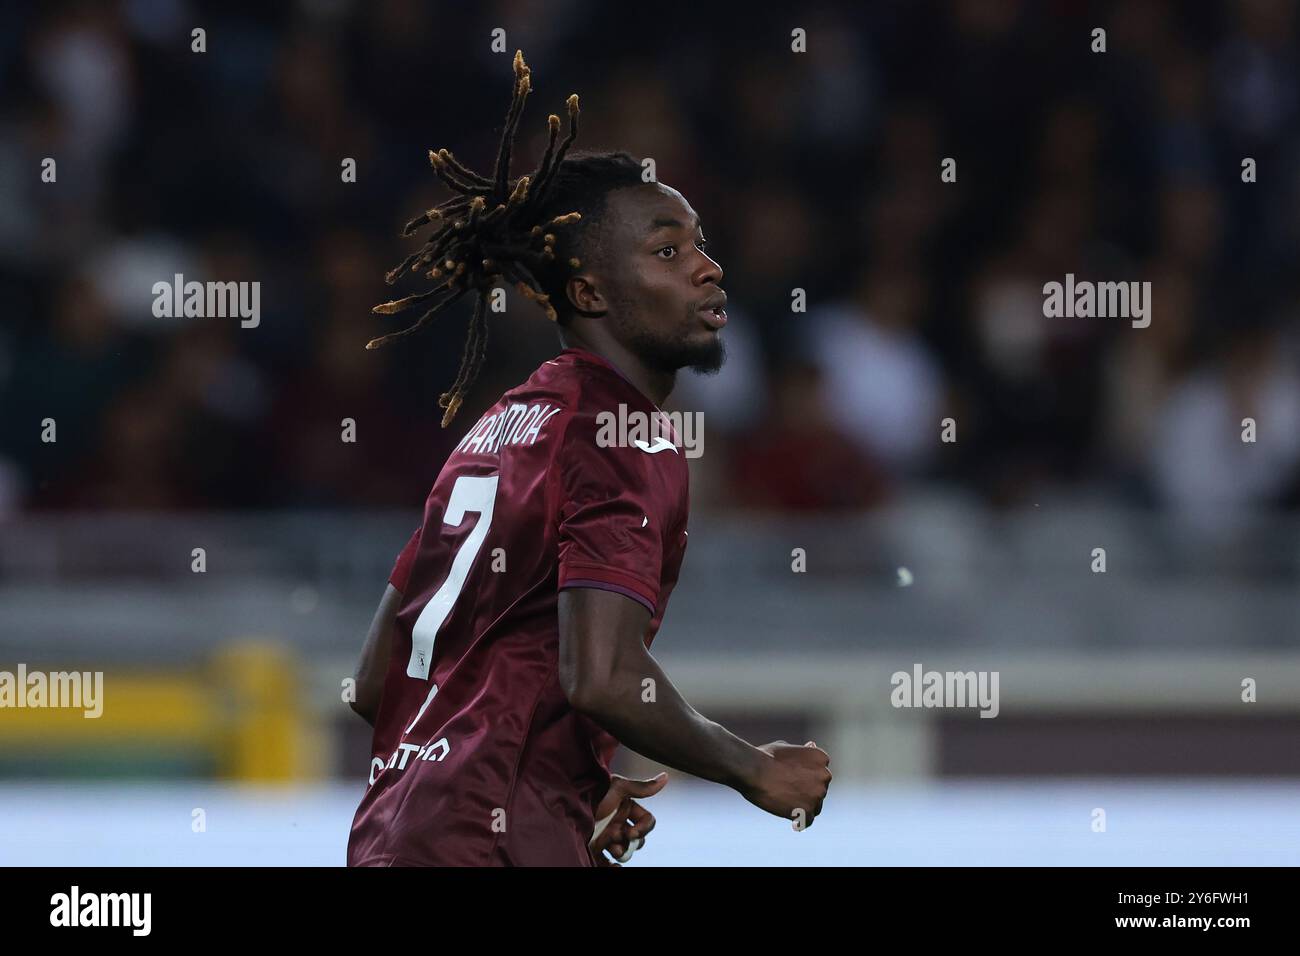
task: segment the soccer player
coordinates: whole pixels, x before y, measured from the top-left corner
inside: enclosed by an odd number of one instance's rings
[[[418,330],[451,301],[472,290],[478,293],[460,373],[441,401],[447,426],[481,365],[487,336],[486,305],[495,284],[513,281],[557,323],[562,350],[485,412],[450,455],[427,498],[422,523],[398,558],[362,651],[355,709],[375,725],[369,786],[355,816],[348,847],[348,865],[609,865],[642,845],[655,819],[633,799],[657,792],[667,780],[633,781],[609,774],[608,764],[619,742],[668,766],[730,786],[761,808],[803,827],[819,814],[830,781],[829,756],[813,743],[751,745],[690,708],[648,652],[676,581],[687,540],[688,474],[675,432],[660,410],[681,367],[717,372],[725,355],[719,332],[726,322],[721,268],[707,254],[698,216],[676,189],[642,179],[642,164],[624,152],[566,154],[577,133],[577,96],[568,98],[570,129],[556,149],[560,119],[550,116],[550,142],[536,173],[508,183],[510,145],[530,84],[530,71],[517,52],[515,89],[493,177],[473,173],[445,150],[429,154],[435,171],[459,197],[411,221],[405,232],[436,225],[427,243],[388,276],[434,264],[428,275],[443,282],[432,291],[376,307],[382,314],[442,296],[412,328],[371,342],[371,347]],[[674,441],[598,441],[598,416],[622,406],[658,421]]]

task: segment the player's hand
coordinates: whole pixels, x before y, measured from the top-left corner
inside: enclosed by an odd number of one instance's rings
[[[830,756],[811,741],[802,746],[776,741],[757,748],[771,758],[762,762],[751,785],[741,792],[746,799],[768,812],[794,822],[799,829],[807,828],[821,811],[832,776],[828,768]]]
[[[646,835],[655,827],[655,818],[651,813],[635,801],[633,797],[645,798],[660,792],[668,781],[668,774],[662,773],[649,780],[635,780],[612,774],[609,790],[597,808],[595,820],[600,821],[613,814],[606,826],[594,836],[589,845],[593,857],[601,866],[620,866],[615,861],[624,856],[630,848],[634,851],[644,846]],[[613,861],[603,855],[607,851]]]

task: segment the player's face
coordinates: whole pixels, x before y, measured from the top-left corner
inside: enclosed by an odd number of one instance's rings
[[[676,189],[657,183],[614,191],[607,199],[607,262],[612,282],[609,286],[611,332],[650,367],[666,372],[688,367],[700,372],[717,372],[726,357],[719,330],[726,324],[725,296],[719,285],[723,275],[721,267],[704,252],[705,239],[697,214]]]

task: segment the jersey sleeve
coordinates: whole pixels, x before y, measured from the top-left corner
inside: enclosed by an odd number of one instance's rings
[[[594,416],[576,414],[566,431],[558,465],[561,476],[558,554],[558,588],[589,587],[618,592],[641,603],[654,615],[658,601],[663,553],[663,521],[668,519],[661,504],[655,500],[654,459],[634,447],[600,447],[596,441],[597,430]]]
[[[406,592],[412,564],[420,542],[422,527],[418,527],[397,558],[388,581],[399,591]]]

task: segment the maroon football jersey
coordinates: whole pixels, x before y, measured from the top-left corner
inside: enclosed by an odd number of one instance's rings
[[[355,816],[348,847],[348,865],[592,865],[588,850],[596,808],[609,786],[608,764],[619,742],[569,705],[558,680],[558,591],[569,586],[613,590],[647,606],[652,616],[644,638],[648,647],[661,622],[687,544],[688,468],[670,421],[606,359],[582,349],[566,349],[490,408],[450,455],[426,501],[422,525],[403,551],[390,579],[403,593],[374,736],[369,786]],[[610,444],[608,422],[634,413],[658,420],[664,440]]]

